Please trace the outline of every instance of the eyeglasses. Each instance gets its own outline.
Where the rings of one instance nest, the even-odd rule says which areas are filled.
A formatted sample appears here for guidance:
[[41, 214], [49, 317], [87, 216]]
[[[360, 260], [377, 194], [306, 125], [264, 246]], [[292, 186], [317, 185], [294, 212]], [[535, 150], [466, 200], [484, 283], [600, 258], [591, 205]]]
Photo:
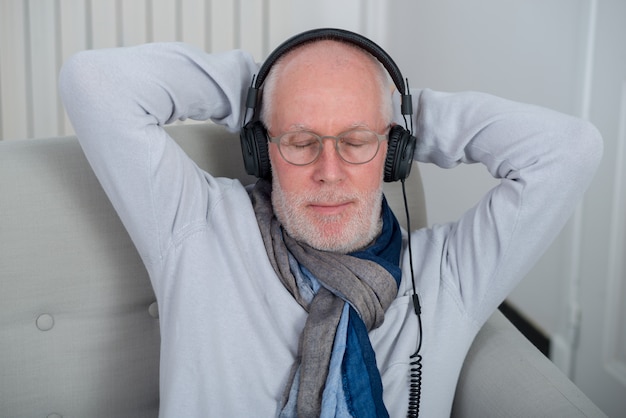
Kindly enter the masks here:
[[288, 132], [276, 137], [268, 137], [270, 142], [277, 144], [280, 153], [284, 160], [293, 165], [302, 166], [314, 163], [322, 153], [324, 139], [333, 139], [335, 143], [335, 149], [342, 160], [351, 164], [364, 164], [370, 162], [376, 155], [379, 149], [381, 141], [387, 139], [387, 134], [379, 134], [365, 128], [355, 128], [334, 136], [327, 135], [321, 136], [307, 130]]

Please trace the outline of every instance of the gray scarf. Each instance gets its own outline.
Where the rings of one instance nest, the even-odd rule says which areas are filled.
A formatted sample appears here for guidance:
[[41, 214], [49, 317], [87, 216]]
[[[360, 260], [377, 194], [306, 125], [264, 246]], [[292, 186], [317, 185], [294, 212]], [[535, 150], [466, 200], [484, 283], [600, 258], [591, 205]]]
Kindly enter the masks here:
[[[269, 259], [276, 273], [296, 300], [309, 314], [300, 338], [298, 359], [292, 370], [290, 381], [286, 390], [286, 399], [298, 370], [299, 377], [297, 401], [297, 416], [319, 416], [321, 411], [321, 400], [328, 372], [335, 333], [346, 301], [356, 310], [368, 330], [375, 329], [381, 325], [384, 319], [384, 313], [398, 293], [396, 279], [383, 267], [378, 263], [348, 255], [316, 250], [303, 243], [296, 241], [283, 231], [281, 226], [274, 214], [271, 199], [272, 184], [266, 180], [259, 180], [250, 194], [258, 223]], [[322, 286], [309, 304], [301, 295], [296, 278], [290, 268], [289, 253], [318, 280]]]

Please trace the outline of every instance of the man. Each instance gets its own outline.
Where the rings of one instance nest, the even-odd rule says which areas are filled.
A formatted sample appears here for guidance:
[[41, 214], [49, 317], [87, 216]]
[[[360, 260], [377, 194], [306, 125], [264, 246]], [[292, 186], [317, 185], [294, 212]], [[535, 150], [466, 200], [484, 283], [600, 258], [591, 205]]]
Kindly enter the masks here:
[[164, 125], [181, 118], [210, 119], [237, 131], [244, 116], [244, 98], [257, 67], [248, 55], [239, 51], [211, 55], [182, 44], [162, 44], [80, 53], [67, 62], [61, 74], [61, 94], [85, 153], [130, 234], [148, 270], [159, 303], [162, 338], [160, 388], [162, 416], [407, 416], [410, 361], [419, 344], [423, 367], [420, 412], [422, 416], [449, 416], [457, 378], [466, 353], [477, 331], [559, 231], [588, 184], [601, 156], [601, 143], [597, 131], [587, 123], [562, 114], [477, 93], [444, 94], [425, 90], [413, 90], [416, 160], [450, 168], [460, 163], [481, 162], [501, 183], [456, 222], [410, 232], [415, 280], [422, 302], [421, 316], [414, 314], [407, 235], [402, 233], [380, 192], [391, 129], [402, 120], [379, 62], [355, 45], [337, 40], [316, 40], [288, 51], [273, 67], [264, 87], [262, 117], [267, 133], [272, 178], [247, 189], [236, 181], [214, 177], [199, 170], [162, 129]]

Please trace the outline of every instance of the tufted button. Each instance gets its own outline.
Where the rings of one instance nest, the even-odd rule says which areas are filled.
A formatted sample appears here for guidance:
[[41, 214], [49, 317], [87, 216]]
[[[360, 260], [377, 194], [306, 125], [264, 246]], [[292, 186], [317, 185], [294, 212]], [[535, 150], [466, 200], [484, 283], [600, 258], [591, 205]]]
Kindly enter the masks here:
[[158, 306], [157, 302], [153, 302], [148, 308], [148, 312], [150, 316], [156, 319], [160, 318], [159, 317]]
[[47, 418], [63, 418], [62, 415], [61, 415], [57, 413], [52, 413], [48, 415]]
[[36, 320], [36, 325], [39, 330], [44, 331], [48, 331], [54, 327], [54, 319], [52, 315], [48, 314], [40, 314]]

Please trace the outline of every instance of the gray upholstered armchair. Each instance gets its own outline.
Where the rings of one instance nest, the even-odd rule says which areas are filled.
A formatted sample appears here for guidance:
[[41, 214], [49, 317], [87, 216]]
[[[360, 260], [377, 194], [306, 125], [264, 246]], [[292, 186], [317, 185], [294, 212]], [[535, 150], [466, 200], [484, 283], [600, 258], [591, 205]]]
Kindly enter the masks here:
[[[0, 417], [155, 417], [158, 413], [159, 338], [158, 309], [146, 272], [131, 242], [88, 165], [74, 137], [0, 142]], [[454, 417], [559, 417], [602, 416], [602, 412], [497, 312], [487, 323], [476, 339], [467, 358], [458, 384], [453, 412]], [[243, 175], [238, 138], [218, 127], [204, 124], [174, 127], [169, 131], [200, 166], [214, 174], [241, 178], [244, 183], [254, 180]], [[409, 184], [413, 226], [424, 226], [426, 221], [419, 171], [415, 168]], [[388, 199], [401, 220], [403, 211], [398, 184], [385, 185]]]

